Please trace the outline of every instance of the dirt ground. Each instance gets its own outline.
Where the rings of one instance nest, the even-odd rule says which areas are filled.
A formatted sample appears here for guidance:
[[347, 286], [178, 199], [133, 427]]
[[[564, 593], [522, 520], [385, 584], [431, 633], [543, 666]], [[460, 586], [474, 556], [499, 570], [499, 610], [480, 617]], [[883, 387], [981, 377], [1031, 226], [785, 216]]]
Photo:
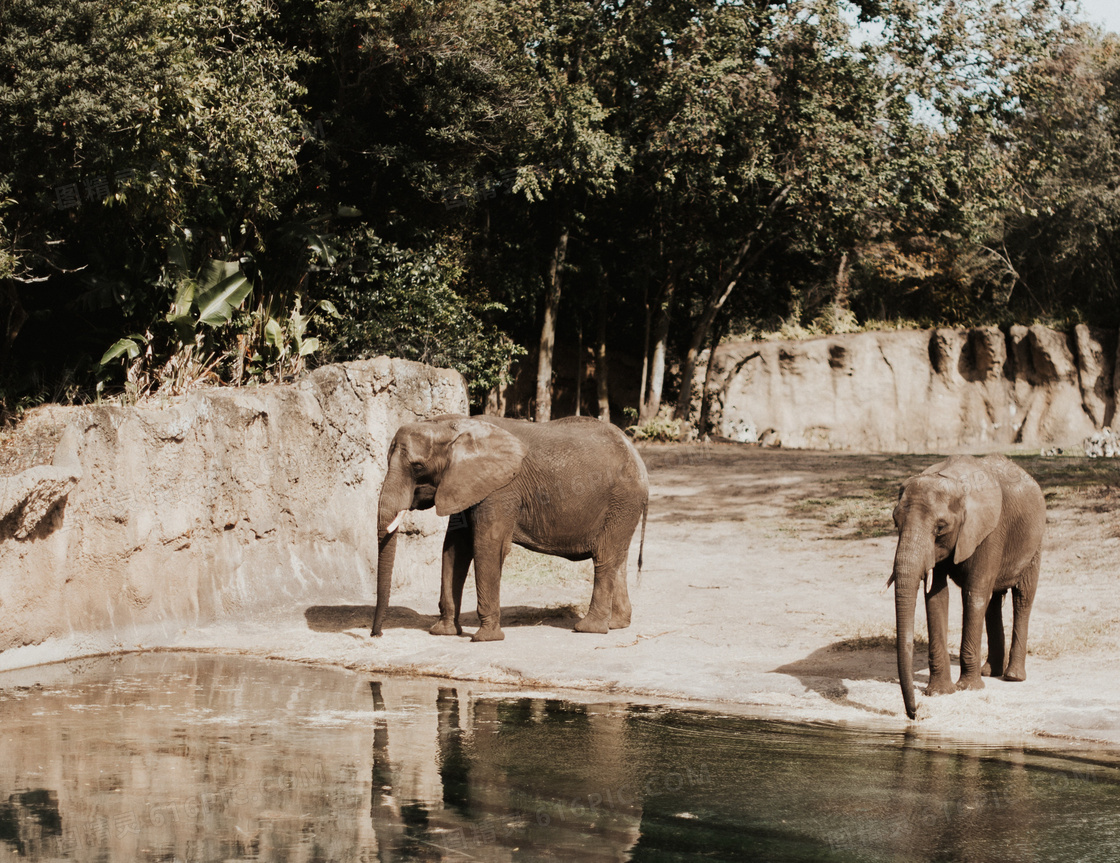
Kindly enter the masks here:
[[[122, 646], [196, 648], [340, 665], [360, 670], [433, 675], [529, 688], [581, 689], [673, 703], [685, 701], [733, 713], [808, 722], [842, 723], [963, 740], [1120, 748], [1120, 699], [1114, 662], [1120, 649], [1120, 518], [1120, 463], [1067, 457], [1017, 457], [1047, 493], [1048, 521], [1038, 593], [1031, 621], [1026, 683], [988, 680], [984, 691], [920, 699], [918, 721], [906, 719], [895, 670], [893, 592], [885, 588], [896, 542], [890, 517], [900, 481], [940, 459], [935, 455], [862, 455], [762, 449], [732, 444], [646, 445], [641, 452], [650, 470], [651, 500], [642, 574], [636, 575], [637, 537], [630, 558], [631, 627], [604, 635], [574, 634], [570, 626], [591, 595], [591, 563], [572, 563], [515, 549], [502, 585], [504, 642], [472, 644], [467, 637], [434, 637], [425, 631], [436, 618], [437, 596], [402, 589], [395, 595], [382, 639], [368, 637], [373, 597], [296, 609], [288, 620], [256, 620], [179, 633], [174, 639]], [[950, 646], [959, 648], [961, 611], [959, 590], [952, 591]], [[917, 689], [927, 682], [924, 639], [917, 652]], [[917, 632], [925, 632], [924, 611], [919, 601]], [[470, 580], [464, 605], [474, 611]]]

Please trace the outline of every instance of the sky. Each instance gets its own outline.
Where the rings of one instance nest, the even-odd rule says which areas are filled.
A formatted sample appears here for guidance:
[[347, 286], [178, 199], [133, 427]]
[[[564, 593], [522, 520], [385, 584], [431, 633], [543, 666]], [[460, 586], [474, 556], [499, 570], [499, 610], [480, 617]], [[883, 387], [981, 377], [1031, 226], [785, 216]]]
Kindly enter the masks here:
[[1104, 26], [1108, 30], [1120, 34], [1120, 0], [1082, 0], [1081, 4], [1085, 20]]

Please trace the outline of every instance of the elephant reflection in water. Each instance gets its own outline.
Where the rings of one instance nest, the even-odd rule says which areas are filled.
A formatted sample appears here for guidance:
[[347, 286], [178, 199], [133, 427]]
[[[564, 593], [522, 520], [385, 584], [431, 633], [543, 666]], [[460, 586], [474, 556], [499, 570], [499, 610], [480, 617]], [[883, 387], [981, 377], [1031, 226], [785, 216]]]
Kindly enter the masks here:
[[[416, 739], [417, 725], [424, 720], [393, 698], [393, 684], [370, 683], [375, 712], [373, 749], [371, 816], [381, 860], [428, 857], [459, 859], [468, 854], [491, 860], [511, 859], [516, 849], [548, 848], [553, 855], [625, 860], [639, 837], [641, 810], [639, 782], [633, 780], [625, 746], [626, 712], [624, 705], [560, 706], [544, 699], [510, 701], [464, 696], [456, 688], [438, 687], [434, 747]], [[542, 758], [541, 724], [555, 725], [548, 739], [553, 747], [560, 741], [568, 760], [556, 771], [554, 758]], [[399, 737], [413, 745], [390, 745]]]

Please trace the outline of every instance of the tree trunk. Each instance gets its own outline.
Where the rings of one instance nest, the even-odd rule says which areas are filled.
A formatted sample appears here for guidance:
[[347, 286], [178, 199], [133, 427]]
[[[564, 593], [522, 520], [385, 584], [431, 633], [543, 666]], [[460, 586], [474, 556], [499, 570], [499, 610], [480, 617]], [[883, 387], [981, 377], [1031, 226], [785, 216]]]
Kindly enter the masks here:
[[705, 374], [700, 413], [697, 426], [698, 433], [701, 437], [709, 433], [710, 413], [712, 394], [714, 363], [716, 352], [726, 329], [726, 315], [713, 328], [708, 360]]
[[846, 250], [841, 256], [836, 277], [834, 303], [837, 308], [846, 311], [849, 309], [850, 296], [849, 294], [850, 284], [849, 261], [849, 255]]
[[606, 346], [608, 307], [608, 284], [606, 274], [600, 274], [600, 296], [599, 301], [597, 335], [595, 351], [595, 376], [597, 385], [598, 403], [598, 419], [610, 423], [607, 350]]
[[692, 381], [697, 357], [716, 317], [738, 283], [743, 273], [753, 266], [776, 238], [762, 245], [747, 258], [753, 243], [766, 221], [784, 201], [792, 189], [792, 185], [786, 185], [774, 198], [752, 232], [743, 240], [721, 278], [716, 282], [692, 337], [681, 372], [680, 390], [673, 418], [682, 421], [688, 421], [691, 408], [692, 392]]
[[692, 381], [698, 356], [704, 341], [707, 339], [711, 326], [722, 307], [731, 294], [738, 282], [737, 278], [726, 278], [720, 281], [706, 304], [700, 319], [694, 330], [681, 372], [680, 388], [674, 414], [675, 420], [688, 421], [691, 409], [692, 393]]
[[0, 346], [0, 371], [7, 373], [9, 366], [9, 360], [11, 348], [28, 316], [13, 279], [4, 279], [3, 303], [0, 308], [4, 309], [4, 323], [3, 342]]
[[641, 417], [646, 399], [646, 394], [649, 372], [650, 359], [649, 355], [651, 331], [652, 313], [648, 295], [648, 275], [643, 280], [643, 306], [645, 310], [645, 315], [642, 354], [642, 361], [640, 385], [638, 392], [639, 403], [637, 407], [639, 422]]
[[649, 388], [648, 394], [644, 394], [639, 418], [641, 423], [647, 422], [655, 417], [660, 409], [664, 382], [668, 338], [677, 279], [677, 266], [670, 264], [668, 276], [657, 298], [655, 311], [656, 317], [653, 334], [654, 344], [650, 365]]
[[577, 329], [576, 375], [575, 398], [575, 416], [581, 416], [582, 387], [584, 372], [583, 337], [582, 325]]
[[556, 322], [561, 290], [562, 269], [565, 259], [569, 233], [567, 226], [562, 226], [550, 262], [548, 283], [546, 287], [544, 312], [539, 346], [535, 417], [537, 422], [548, 422], [551, 417], [551, 391]]

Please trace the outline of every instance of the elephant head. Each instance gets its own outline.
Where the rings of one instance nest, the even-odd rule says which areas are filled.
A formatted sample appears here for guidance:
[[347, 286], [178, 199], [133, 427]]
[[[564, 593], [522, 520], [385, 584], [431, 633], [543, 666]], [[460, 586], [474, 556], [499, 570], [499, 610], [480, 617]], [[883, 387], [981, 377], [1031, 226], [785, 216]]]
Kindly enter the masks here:
[[440, 516], [462, 512], [509, 483], [519, 471], [525, 450], [518, 437], [483, 420], [451, 416], [404, 425], [397, 432], [390, 447], [388, 468], [379, 498], [377, 600], [371, 635], [382, 635], [382, 623], [388, 608], [399, 524], [406, 510], [434, 508]]
[[899, 535], [890, 583], [895, 585], [897, 663], [900, 683], [908, 717], [914, 718], [916, 714], [913, 680], [913, 648], [916, 601], [919, 585], [935, 566], [951, 556], [954, 565], [970, 558], [978, 546], [996, 528], [1002, 505], [1002, 492], [997, 481], [973, 461], [952, 458], [934, 465], [903, 483], [893, 516]]

